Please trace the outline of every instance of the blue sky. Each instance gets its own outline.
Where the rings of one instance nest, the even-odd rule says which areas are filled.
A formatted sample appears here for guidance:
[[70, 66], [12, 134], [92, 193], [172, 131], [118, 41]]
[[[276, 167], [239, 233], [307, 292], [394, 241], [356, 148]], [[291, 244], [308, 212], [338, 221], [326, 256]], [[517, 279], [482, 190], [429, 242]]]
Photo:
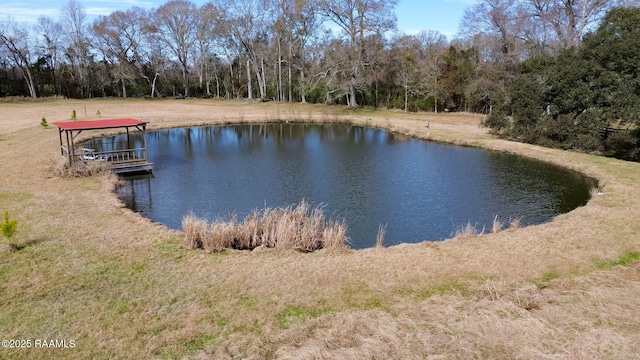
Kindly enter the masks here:
[[[476, 1], [473, 0], [400, 0], [395, 10], [398, 18], [398, 27], [401, 32], [414, 34], [422, 30], [437, 30], [451, 38], [457, 33], [460, 19], [468, 6]], [[35, 22], [39, 16], [44, 15], [57, 19], [63, 4], [66, 4], [66, 0], [3, 0], [0, 4], [0, 19], [4, 20], [9, 17], [16, 21], [25, 22]], [[99, 15], [106, 15], [117, 10], [123, 10], [136, 6], [148, 9], [157, 8], [169, 0], [75, 0], [81, 4], [90, 20]], [[190, 0], [197, 5], [202, 5], [210, 0]]]

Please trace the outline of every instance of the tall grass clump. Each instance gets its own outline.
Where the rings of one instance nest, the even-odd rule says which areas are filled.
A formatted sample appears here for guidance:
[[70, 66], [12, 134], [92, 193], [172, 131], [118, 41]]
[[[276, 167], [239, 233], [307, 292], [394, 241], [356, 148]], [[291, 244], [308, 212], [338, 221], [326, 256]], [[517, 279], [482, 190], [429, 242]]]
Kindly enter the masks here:
[[219, 252], [232, 246], [237, 234], [238, 227], [238, 223], [235, 216], [228, 221], [225, 221], [221, 219], [217, 219], [207, 227], [205, 222], [204, 229], [204, 234], [202, 238], [202, 248], [209, 252]]
[[491, 232], [492, 233], [494, 234], [500, 232], [503, 228], [504, 226], [502, 222], [498, 219], [498, 215], [495, 215], [493, 220]]
[[461, 225], [455, 228], [453, 235], [454, 238], [467, 238], [476, 236], [483, 233], [484, 229], [481, 231], [477, 230], [476, 226], [471, 224], [469, 221], [466, 225]]
[[278, 250], [297, 250], [303, 252], [309, 252], [325, 248], [332, 249], [346, 249], [348, 241], [346, 234], [346, 225], [344, 221], [325, 219], [323, 206], [312, 207], [304, 200], [298, 204], [285, 207], [257, 209], [248, 214], [243, 221], [239, 222], [235, 213], [227, 220], [217, 219], [210, 223], [190, 213], [182, 219], [185, 246], [192, 249], [201, 248], [210, 252], [217, 252], [226, 249], [252, 250], [258, 247], [274, 248]]
[[592, 198], [598, 195], [603, 195], [604, 193], [604, 184], [599, 182], [596, 186], [591, 189], [590, 194], [590, 195]]
[[323, 235], [323, 244], [325, 248], [335, 250], [343, 250], [348, 248], [348, 237], [346, 236], [347, 226], [345, 220], [335, 220], [328, 226], [324, 228]]
[[67, 178], [76, 177], [86, 177], [107, 174], [111, 174], [108, 164], [102, 161], [96, 161], [82, 162], [78, 161], [72, 165], [63, 157], [52, 159], [49, 166], [49, 169], [52, 174], [57, 177]]
[[190, 249], [203, 248], [205, 240], [207, 233], [208, 224], [206, 219], [200, 218], [191, 212], [182, 219], [182, 228], [185, 235], [184, 240], [185, 246]]

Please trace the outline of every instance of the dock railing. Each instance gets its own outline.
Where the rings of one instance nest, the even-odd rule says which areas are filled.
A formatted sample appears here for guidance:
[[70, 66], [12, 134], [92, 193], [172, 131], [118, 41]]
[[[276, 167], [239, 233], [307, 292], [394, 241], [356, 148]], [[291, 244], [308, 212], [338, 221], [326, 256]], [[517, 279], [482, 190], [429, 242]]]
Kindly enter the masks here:
[[[119, 149], [115, 150], [99, 151], [95, 149], [84, 147], [75, 151], [73, 162], [81, 161], [86, 163], [92, 161], [107, 161], [111, 167], [116, 167], [122, 164], [128, 164], [134, 162], [148, 162], [148, 157], [147, 148]], [[64, 146], [63, 148], [63, 153], [65, 153], [67, 158], [69, 151]]]

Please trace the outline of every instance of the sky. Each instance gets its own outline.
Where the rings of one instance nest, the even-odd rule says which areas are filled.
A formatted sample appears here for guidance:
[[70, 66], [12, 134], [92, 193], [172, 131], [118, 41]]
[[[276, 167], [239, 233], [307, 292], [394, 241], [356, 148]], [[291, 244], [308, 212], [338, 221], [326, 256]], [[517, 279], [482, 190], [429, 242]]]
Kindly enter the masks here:
[[[415, 34], [422, 30], [436, 30], [452, 39], [458, 31], [459, 22], [466, 8], [476, 1], [474, 0], [399, 0], [396, 10], [399, 31], [408, 34]], [[39, 16], [45, 15], [55, 19], [59, 18], [62, 6], [67, 0], [1, 0], [0, 7], [0, 20], [12, 19], [19, 22], [35, 22]], [[107, 15], [118, 10], [125, 10], [135, 6], [147, 9], [157, 8], [170, 0], [76, 0], [84, 9], [89, 21], [91, 21], [100, 15]], [[197, 5], [202, 5], [210, 0], [190, 0]]]

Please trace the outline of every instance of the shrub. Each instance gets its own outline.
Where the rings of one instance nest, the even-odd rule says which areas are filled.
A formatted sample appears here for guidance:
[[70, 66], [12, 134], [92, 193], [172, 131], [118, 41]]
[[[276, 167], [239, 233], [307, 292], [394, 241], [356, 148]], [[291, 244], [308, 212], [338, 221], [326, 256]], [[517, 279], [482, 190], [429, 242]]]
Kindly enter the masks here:
[[510, 129], [511, 125], [509, 118], [505, 115], [497, 112], [494, 112], [487, 117], [482, 123], [483, 126], [490, 128], [490, 132], [497, 135], [504, 134]]
[[47, 128], [48, 127], [48, 123], [45, 117], [42, 117], [40, 124], [43, 128]]
[[12, 245], [12, 238], [15, 233], [17, 229], [17, 220], [11, 220], [8, 211], [5, 211], [4, 216], [4, 220], [0, 225], [0, 232], [1, 232], [3, 236], [7, 238], [10, 245]]
[[638, 149], [639, 139], [637, 135], [630, 131], [624, 131], [615, 132], [609, 136], [605, 142], [605, 154], [619, 158], [632, 161], [638, 161]]

